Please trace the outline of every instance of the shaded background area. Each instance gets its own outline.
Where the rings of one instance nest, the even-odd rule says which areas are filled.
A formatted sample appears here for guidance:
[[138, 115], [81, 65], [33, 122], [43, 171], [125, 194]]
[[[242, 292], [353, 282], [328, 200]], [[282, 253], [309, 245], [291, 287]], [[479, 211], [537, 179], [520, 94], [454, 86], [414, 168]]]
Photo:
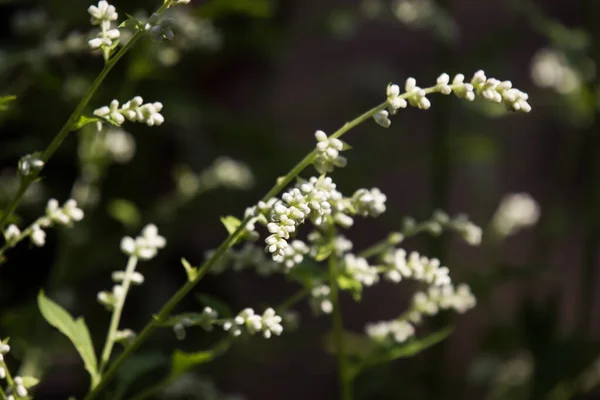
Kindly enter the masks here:
[[[138, 331], [186, 279], [179, 260], [182, 256], [196, 264], [227, 235], [218, 218], [228, 214], [239, 215], [314, 146], [314, 130], [332, 131], [383, 100], [388, 82], [402, 84], [411, 75], [423, 86], [432, 86], [440, 73], [471, 75], [479, 69], [530, 94], [531, 114], [512, 114], [485, 102], [468, 103], [450, 96], [431, 96], [431, 110], [406, 109], [398, 113], [388, 131], [369, 121], [344, 137], [354, 148], [346, 154], [350, 164], [333, 175], [343, 193], [377, 185], [388, 197], [388, 212], [375, 221], [360, 221], [347, 235], [359, 250], [400, 227], [406, 215], [423, 221], [436, 209], [468, 214], [473, 221], [485, 228], [505, 193], [528, 192], [541, 204], [540, 223], [500, 243], [472, 249], [450, 234], [435, 238], [424, 235], [406, 242], [405, 248], [440, 258], [451, 270], [455, 281], [466, 281], [479, 291], [479, 307], [456, 318], [457, 330], [448, 340], [417, 356], [374, 369], [356, 382], [357, 399], [536, 399], [597, 398], [595, 361], [599, 356], [598, 246], [600, 239], [599, 85], [596, 71], [599, 58], [600, 3], [594, 0], [362, 1], [195, 0], [175, 17], [176, 41], [162, 45], [145, 40], [116, 67], [91, 103], [89, 112], [116, 97], [124, 101], [138, 94], [148, 101], [162, 101], [166, 122], [156, 129], [134, 124], [124, 125], [135, 142], [135, 156], [121, 147], [110, 154], [92, 153], [94, 127], [71, 135], [44, 170], [44, 178], [17, 212], [24, 225], [41, 215], [48, 197], [84, 199], [86, 219], [72, 230], [49, 230], [47, 246], [31, 251], [25, 243], [8, 253], [8, 262], [0, 268], [0, 333], [13, 341], [15, 364], [25, 356], [25, 347], [41, 345], [52, 357], [26, 356], [28, 363], [49, 367], [37, 392], [40, 398], [64, 398], [86, 392], [87, 378], [76, 356], [56, 331], [42, 337], [34, 298], [43, 286], [75, 315], [85, 315], [98, 347], [103, 339], [109, 316], [96, 301], [96, 293], [111, 287], [110, 272], [124, 267], [125, 258], [118, 249], [122, 235], [136, 235], [143, 224], [155, 222], [169, 243], [156, 259], [140, 267], [147, 282], [130, 293], [122, 325]], [[0, 0], [0, 93], [19, 97], [0, 117], [0, 204], [6, 204], [15, 188], [14, 171], [19, 156], [46, 147], [101, 68], [102, 59], [87, 52], [88, 3], [60, 0], [20, 1]], [[302, 319], [298, 330], [275, 339], [239, 341], [226, 356], [197, 370], [197, 376], [210, 377], [223, 392], [243, 394], [248, 399], [329, 399], [338, 396], [334, 359], [322, 350], [322, 337], [331, 323], [327, 317], [314, 318], [305, 302], [297, 307]], [[298, 288], [279, 276], [263, 278], [249, 271], [207, 277], [195, 291], [220, 298], [234, 309], [278, 304]], [[341, 299], [345, 323], [350, 330], [361, 331], [366, 322], [396, 317], [408, 304], [414, 286], [381, 284], [366, 292], [360, 305], [347, 296]], [[189, 351], [205, 348], [219, 336], [191, 329], [185, 341], [177, 342], [169, 329], [157, 333], [140, 353], [150, 360], [163, 360], [176, 347]], [[211, 165], [224, 154], [249, 166], [254, 177], [252, 188], [221, 180], [211, 188]], [[142, 16], [155, 6], [150, 1], [113, 1], [118, 11]], [[196, 177], [206, 190], [186, 200], [184, 191]], [[144, 386], [166, 372], [159, 365], [135, 384]], [[180, 309], [197, 311], [202, 305], [191, 295]], [[448, 318], [430, 320], [425, 331], [440, 327]]]

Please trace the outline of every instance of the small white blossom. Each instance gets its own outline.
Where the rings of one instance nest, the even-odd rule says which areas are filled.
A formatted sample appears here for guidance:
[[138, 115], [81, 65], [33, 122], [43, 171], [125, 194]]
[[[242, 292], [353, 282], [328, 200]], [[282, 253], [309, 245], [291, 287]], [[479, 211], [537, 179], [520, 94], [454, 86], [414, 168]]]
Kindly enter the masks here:
[[303, 261], [304, 255], [308, 254], [310, 250], [308, 246], [303, 242], [299, 240], [293, 240], [284, 250], [283, 260], [282, 262], [287, 269], [290, 269], [299, 264]]
[[142, 231], [142, 235], [137, 237], [134, 239], [130, 237], [124, 237], [121, 242], [121, 249], [126, 255], [139, 257], [139, 259], [148, 260], [154, 257], [157, 253], [159, 249], [163, 248], [166, 244], [166, 239], [158, 234], [158, 228], [152, 224], [148, 224]]
[[24, 385], [23, 384], [23, 379], [19, 376], [15, 376], [13, 379], [14, 383], [16, 386], [15, 390], [18, 396], [22, 398], [27, 397], [28, 393], [28, 392]]
[[164, 122], [164, 118], [160, 112], [163, 107], [162, 103], [158, 102], [143, 104], [143, 100], [140, 96], [136, 96], [119, 108], [119, 100], [112, 100], [109, 106], [104, 106], [93, 111], [94, 115], [108, 120], [113, 124], [121, 126], [126, 119], [130, 121], [144, 123], [149, 126], [159, 126]]
[[35, 224], [34, 223], [31, 227], [31, 231], [30, 238], [32, 243], [36, 246], [41, 247], [45, 245], [46, 233], [41, 229], [39, 225]]
[[[0, 342], [0, 356], [2, 356], [6, 354], [10, 351], [10, 345], [9, 345], [6, 343], [4, 343]], [[3, 358], [2, 359], [3, 361]]]
[[379, 279], [377, 268], [369, 265], [366, 259], [361, 257], [358, 257], [352, 254], [346, 254], [344, 257], [344, 271], [355, 280], [367, 286], [371, 286], [376, 283]]
[[[144, 280], [144, 276], [140, 273], [136, 271], [133, 271], [133, 272], [129, 277], [130, 282], [133, 284], [139, 285], [143, 284]], [[124, 271], [116, 271], [112, 273], [112, 279], [115, 283], [119, 283], [124, 281], [126, 277], [126, 272]]]
[[402, 343], [404, 342], [415, 334], [415, 329], [413, 325], [407, 321], [403, 320], [393, 320], [391, 321], [379, 321], [381, 322], [367, 324], [365, 330], [368, 336], [377, 341], [383, 341], [390, 339], [397, 343]]
[[74, 222], [81, 221], [84, 216], [84, 211], [77, 207], [77, 203], [74, 199], [70, 199], [65, 202], [61, 208], [58, 202], [56, 199], [50, 199], [47, 204], [46, 211], [46, 217], [52, 222], [64, 225], [70, 225]]
[[413, 77], [406, 79], [405, 86], [405, 90], [408, 97], [408, 102], [411, 106], [426, 110], [430, 108], [431, 104], [429, 100], [426, 97], [426, 92], [418, 86], [416, 85], [416, 81]]
[[450, 79], [448, 74], [444, 73], [437, 78], [437, 83], [436, 87], [441, 94], [447, 95], [451, 94], [452, 90], [450, 86], [448, 84]]
[[565, 54], [557, 50], [551, 49], [541, 49], [534, 56], [531, 63], [531, 76], [534, 83], [538, 86], [544, 88], [550, 88], [561, 94], [567, 94], [572, 93], [580, 88], [583, 80], [579, 73], [570, 64]]
[[516, 193], [505, 196], [502, 200], [492, 220], [492, 226], [495, 232], [502, 237], [512, 235], [522, 229], [535, 225], [539, 219], [540, 213], [540, 208], [537, 202], [527, 193]]
[[441, 264], [439, 260], [435, 258], [430, 259], [420, 255], [416, 252], [411, 252], [408, 258], [405, 250], [401, 249], [395, 249], [385, 254], [383, 260], [388, 268], [384, 273], [384, 277], [389, 280], [396, 283], [400, 282], [404, 278], [408, 278], [413, 279], [436, 286], [450, 285], [451, 281], [449, 274], [449, 269]]
[[347, 164], [347, 159], [339, 154], [343, 149], [343, 142], [336, 138], [328, 138], [325, 132], [319, 130], [315, 132], [315, 136], [318, 141], [316, 147], [317, 155], [314, 161], [314, 165], [318, 172], [322, 174], [328, 173], [333, 171], [335, 167], [345, 167]]
[[[400, 89], [398, 85], [394, 84], [389, 84], [386, 91], [387, 96], [388, 108], [390, 114], [395, 114], [399, 108], [406, 108], [408, 103], [404, 98], [400, 97]], [[385, 127], [386, 122], [382, 125], [377, 119], [375, 120], [381, 125]], [[378, 117], [384, 121], [382, 114]], [[385, 117], [387, 118], [387, 114]]]
[[386, 195], [381, 192], [378, 188], [373, 188], [370, 190], [364, 189], [360, 189], [353, 194], [352, 198], [352, 202], [358, 214], [364, 216], [376, 217], [382, 214], [386, 209], [385, 203], [387, 199]]
[[488, 100], [498, 103], [503, 103], [510, 109], [516, 111], [528, 112], [531, 111], [531, 106], [527, 103], [528, 98], [527, 94], [513, 87], [511, 81], [500, 81], [494, 78], [487, 78], [485, 74], [481, 69], [474, 74], [471, 83], [477, 94]]
[[2, 367], [0, 367], [0, 379], [5, 379], [7, 374], [6, 375], [6, 370]]
[[19, 172], [22, 177], [26, 177], [32, 174], [40, 171], [44, 167], [44, 163], [38, 156], [33, 154], [29, 154], [24, 156], [19, 160], [18, 167]]
[[379, 110], [373, 117], [376, 123], [385, 128], [389, 128], [391, 125], [391, 120], [387, 117], [389, 117], [389, 112], [386, 110]]
[[4, 233], [4, 237], [7, 243], [13, 243], [17, 241], [20, 237], [21, 236], [21, 232], [19, 228], [14, 224], [10, 224], [5, 230]]
[[229, 331], [235, 336], [241, 335], [241, 328], [243, 328], [251, 335], [261, 332], [265, 338], [270, 338], [273, 334], [278, 335], [282, 334], [283, 328], [281, 324], [282, 320], [281, 316], [277, 315], [273, 309], [269, 308], [261, 315], [256, 314], [252, 308], [246, 308], [239, 313], [232, 321], [228, 321], [223, 324], [224, 330]]
[[331, 291], [330, 287], [324, 284], [315, 287], [311, 290], [311, 294], [310, 303], [312, 309], [315, 314], [330, 314], [333, 310], [333, 304], [330, 297]]
[[92, 16], [91, 21], [92, 25], [98, 25], [105, 21], [116, 21], [118, 18], [118, 14], [114, 6], [110, 5], [107, 1], [101, 0], [96, 7], [92, 5], [88, 9], [88, 13]]

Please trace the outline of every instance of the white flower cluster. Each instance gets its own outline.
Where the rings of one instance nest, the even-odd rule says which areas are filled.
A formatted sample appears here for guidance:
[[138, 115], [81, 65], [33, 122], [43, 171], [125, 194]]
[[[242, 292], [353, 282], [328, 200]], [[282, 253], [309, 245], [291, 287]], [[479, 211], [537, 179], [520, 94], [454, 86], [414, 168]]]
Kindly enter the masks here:
[[18, 166], [18, 170], [21, 177], [27, 177], [34, 173], [38, 172], [44, 167], [44, 162], [37, 155], [33, 154], [29, 154], [22, 157], [19, 161]]
[[472, 78], [471, 82], [477, 94], [488, 100], [498, 103], [503, 103], [509, 108], [515, 111], [527, 112], [531, 111], [531, 107], [527, 101], [529, 96], [525, 93], [513, 87], [511, 81], [500, 81], [494, 78], [487, 78], [483, 70], [478, 70]]
[[271, 235], [264, 239], [267, 245], [266, 250], [271, 253], [274, 261], [283, 262], [290, 234], [296, 231], [296, 226], [302, 224], [309, 216], [316, 226], [325, 223], [327, 217], [332, 214], [332, 211], [343, 198], [342, 194], [336, 190], [336, 186], [330, 177], [312, 178], [308, 181], [300, 183], [295, 187], [282, 195], [282, 200], [274, 202], [267, 227]]
[[404, 342], [415, 334], [415, 327], [409, 322], [405, 320], [393, 320], [389, 321], [381, 321], [374, 323], [367, 324], [365, 331], [369, 337], [377, 341], [384, 341], [391, 337], [395, 343], [402, 343]]
[[405, 93], [401, 94], [400, 86], [393, 84], [388, 85], [386, 92], [387, 98], [387, 110], [380, 110], [373, 117], [376, 123], [387, 128], [392, 124], [388, 117], [396, 113], [400, 108], [404, 108], [409, 104], [414, 107], [426, 110], [431, 107], [431, 103], [426, 96], [430, 93], [438, 92], [445, 95], [454, 93], [457, 97], [472, 101], [478, 96], [497, 103], [504, 103], [510, 110], [528, 112], [532, 109], [527, 101], [529, 95], [511, 86], [511, 81], [500, 81], [494, 78], [487, 78], [484, 72], [481, 70], [476, 72], [469, 83], [465, 83], [465, 76], [461, 74], [456, 74], [451, 83], [449, 74], [443, 73], [437, 78], [435, 86], [424, 89], [418, 86], [415, 78], [409, 77], [405, 83]]
[[500, 237], [504, 237], [512, 235], [522, 229], [535, 225], [539, 219], [540, 213], [540, 208], [537, 202], [527, 193], [515, 193], [507, 195], [503, 198], [495, 214], [492, 219], [492, 228]]
[[128, 236], [124, 237], [121, 241], [121, 248], [122, 252], [131, 257], [136, 257], [143, 260], [148, 260], [156, 256], [158, 249], [164, 248], [166, 244], [166, 239], [158, 234], [158, 229], [154, 224], [150, 224], [142, 229], [142, 235], [135, 238], [135, 239]]
[[106, 307], [107, 310], [112, 311], [125, 294], [123, 286], [123, 282], [127, 280], [132, 285], [141, 285], [144, 281], [144, 276], [140, 273], [136, 271], [132, 271], [129, 274], [125, 271], [116, 271], [112, 273], [112, 280], [116, 283], [113, 287], [111, 292], [106, 291], [102, 291], [97, 294], [97, 299], [99, 303]]
[[113, 21], [118, 20], [118, 14], [114, 6], [110, 5], [106, 0], [99, 1], [97, 6], [91, 6], [88, 8], [88, 12], [91, 16], [91, 24], [95, 26], [99, 25], [101, 30], [100, 31], [95, 38], [90, 39], [88, 43], [91, 50], [96, 50], [101, 49], [104, 51], [113, 47], [113, 41], [120, 38], [120, 32], [118, 28], [113, 28]]
[[321, 130], [316, 130], [315, 136], [318, 141], [316, 147], [317, 154], [313, 163], [317, 171], [322, 174], [330, 173], [337, 167], [345, 167], [347, 164], [347, 159], [339, 154], [344, 146], [342, 141], [336, 138], [328, 138], [327, 134]]
[[404, 316], [393, 320], [367, 324], [365, 330], [368, 336], [374, 340], [379, 341], [385, 341], [390, 340], [397, 343], [403, 343], [415, 334], [415, 325], [420, 323], [424, 315], [431, 316], [435, 315], [441, 310], [451, 309], [459, 313], [463, 313], [475, 306], [476, 300], [467, 284], [462, 284], [455, 288], [450, 284], [439, 286], [430, 286], [427, 292], [417, 292], [413, 297], [411, 309]]
[[9, 225], [3, 233], [7, 245], [11, 247], [15, 245], [25, 238], [29, 237], [33, 245], [40, 247], [45, 246], [46, 234], [42, 228], [48, 228], [57, 225], [72, 226], [74, 222], [81, 221], [84, 216], [84, 211], [77, 207], [77, 202], [72, 199], [67, 200], [60, 208], [58, 201], [54, 199], [50, 199], [47, 204], [45, 215], [38, 219], [22, 232], [15, 224]]
[[286, 250], [290, 236], [296, 231], [296, 227], [309, 218], [314, 225], [320, 226], [328, 223], [330, 219], [341, 226], [347, 228], [353, 225], [353, 218], [349, 215], [358, 215], [376, 217], [385, 211], [386, 196], [377, 189], [360, 189], [350, 198], [346, 198], [338, 191], [331, 178], [322, 176], [318, 178], [313, 176], [307, 181], [300, 182], [293, 188], [282, 195], [281, 200], [271, 199], [267, 202], [260, 202], [257, 207], [247, 210], [247, 215], [269, 215], [264, 218], [258, 217], [257, 222], [266, 223], [267, 230], [272, 234], [266, 238], [266, 251], [272, 254], [273, 260], [279, 262], [286, 260]]
[[355, 256], [354, 254], [345, 254], [343, 260], [344, 269], [342, 270], [356, 281], [366, 286], [371, 286], [379, 281], [378, 269], [374, 266], [370, 266], [365, 258]]
[[[12, 379], [12, 386], [6, 391], [9, 395], [5, 397], [8, 400], [15, 400], [15, 395], [11, 394], [12, 393], [16, 394], [16, 398], [25, 398], [28, 396], [28, 392], [24, 378], [19, 376], [14, 376]], [[0, 379], [5, 380], [9, 375], [8, 371], [3, 367], [6, 365], [4, 361], [4, 356], [10, 351], [10, 347], [8, 344], [8, 339], [4, 341], [0, 341]], [[34, 378], [25, 378], [31, 380]], [[4, 390], [2, 393], [5, 394]], [[29, 385], [33, 386], [34, 384]], [[37, 378], [35, 381], [37, 382]]]
[[561, 94], [568, 94], [573, 92], [580, 88], [582, 84], [582, 78], [580, 73], [571, 66], [565, 54], [557, 50], [551, 49], [542, 49], [535, 54], [531, 63], [531, 76], [534, 83], [538, 86], [544, 88], [550, 88]]
[[330, 314], [333, 310], [333, 304], [331, 300], [331, 287], [325, 284], [324, 284], [313, 287], [311, 291], [311, 296], [309, 302], [312, 309], [315, 314]]
[[413, 297], [413, 308], [408, 318], [415, 323], [420, 322], [423, 314], [430, 316], [437, 314], [441, 310], [451, 309], [459, 313], [464, 313], [476, 305], [476, 299], [472, 293], [470, 287], [465, 284], [459, 284], [456, 288], [451, 284], [447, 284], [439, 287], [433, 286], [429, 287], [427, 292], [417, 292]]
[[266, 309], [262, 315], [256, 314], [252, 308], [247, 308], [242, 311], [234, 318], [223, 323], [223, 329], [229, 332], [234, 336], [238, 336], [242, 334], [242, 329], [252, 335], [261, 332], [266, 339], [270, 338], [273, 334], [278, 336], [283, 332], [283, 328], [281, 324], [282, 320], [281, 316], [277, 315], [273, 308]]
[[392, 249], [383, 256], [383, 260], [386, 269], [383, 276], [388, 280], [397, 283], [406, 278], [414, 279], [435, 286], [440, 286], [450, 284], [451, 280], [449, 274], [449, 269], [441, 264], [439, 260], [435, 258], [429, 258], [420, 255], [416, 252], [411, 252], [407, 259], [406, 250], [400, 249]]
[[364, 216], [377, 217], [386, 211], [385, 203], [387, 199], [386, 195], [381, 192], [378, 188], [373, 188], [370, 190], [364, 189], [360, 189], [355, 192], [352, 197], [352, 203], [358, 215]]
[[[104, 106], [95, 110], [93, 114], [98, 117], [108, 120], [111, 124], [120, 126], [124, 123], [126, 119], [132, 122], [137, 122], [144, 123], [149, 126], [159, 126], [164, 122], [164, 118], [160, 112], [163, 107], [162, 103], [158, 102], [143, 104], [143, 100], [141, 96], [136, 96], [127, 102], [120, 108], [120, 104], [118, 100], [112, 100], [109, 106]], [[101, 125], [99, 125], [99, 130], [101, 129]]]

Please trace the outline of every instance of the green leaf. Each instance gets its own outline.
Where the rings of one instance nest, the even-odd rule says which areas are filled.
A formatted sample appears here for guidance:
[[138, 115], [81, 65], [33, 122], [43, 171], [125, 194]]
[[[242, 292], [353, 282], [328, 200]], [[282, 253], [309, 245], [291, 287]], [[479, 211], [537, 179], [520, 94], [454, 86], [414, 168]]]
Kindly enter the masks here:
[[125, 14], [128, 18], [119, 25], [119, 28], [129, 28], [137, 30], [141, 30], [143, 29], [144, 25], [143, 23], [133, 16], [129, 14]]
[[222, 300], [210, 295], [204, 294], [198, 294], [194, 297], [199, 301], [205, 306], [209, 307], [216, 311], [220, 318], [233, 318], [233, 312], [229, 306]]
[[140, 225], [141, 217], [140, 213], [137, 206], [132, 202], [128, 200], [122, 199], [113, 199], [109, 201], [107, 207], [107, 211], [110, 216], [114, 219], [122, 223], [124, 227], [129, 228], [135, 228]]
[[86, 369], [91, 376], [92, 386], [94, 386], [99, 382], [100, 378], [97, 368], [97, 359], [87, 326], [82, 318], [75, 320], [72, 317], [65, 309], [45, 296], [43, 291], [40, 291], [38, 298], [38, 306], [44, 318], [47, 322], [69, 338], [82, 358]]
[[352, 277], [345, 275], [338, 275], [337, 279], [338, 287], [342, 290], [350, 291], [355, 301], [360, 301], [362, 294], [362, 288], [363, 290], [362, 284]]
[[80, 129], [85, 126], [91, 123], [94, 123], [100, 121], [104, 121], [104, 120], [97, 117], [89, 117], [84, 115], [80, 115], [76, 123], [72, 126], [71, 131], [75, 131]]
[[191, 353], [185, 353], [177, 349], [173, 354], [172, 359], [172, 365], [169, 380], [175, 379], [195, 366], [207, 363], [213, 360], [217, 357], [225, 353], [230, 347], [230, 340], [224, 340], [208, 350]]
[[227, 216], [225, 217], [221, 217], [221, 219], [220, 219], [222, 223], [225, 227], [230, 235], [234, 233], [239, 226], [240, 226], [241, 222], [239, 219], [233, 216]]
[[191, 265], [185, 258], [181, 258], [181, 262], [185, 270], [189, 281], [193, 281], [196, 276], [197, 272], [197, 268], [192, 266]]
[[17, 97], [13, 95], [8, 95], [4, 96], [0, 96], [0, 111], [4, 111], [8, 110], [9, 106], [9, 104], [17, 99]]
[[328, 258], [332, 253], [334, 248], [333, 244], [328, 244], [326, 245], [320, 246], [317, 253], [314, 258], [317, 262], [323, 261], [324, 260]]
[[39, 383], [39, 379], [29, 376], [26, 376], [22, 377], [23, 386], [28, 389], [35, 386]]
[[411, 357], [429, 348], [447, 338], [454, 330], [454, 326], [449, 326], [422, 338], [413, 339], [401, 344], [396, 344], [389, 346], [376, 346], [373, 351], [362, 360], [351, 366], [350, 371], [350, 375], [354, 377], [366, 369], [378, 364], [390, 362], [397, 359]]

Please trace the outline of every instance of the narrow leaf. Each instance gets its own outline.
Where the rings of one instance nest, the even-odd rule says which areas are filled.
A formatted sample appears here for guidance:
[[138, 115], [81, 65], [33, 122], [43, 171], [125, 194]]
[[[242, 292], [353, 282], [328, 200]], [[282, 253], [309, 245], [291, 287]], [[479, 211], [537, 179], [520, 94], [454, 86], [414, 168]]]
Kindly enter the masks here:
[[230, 235], [234, 233], [236, 229], [240, 226], [241, 222], [239, 219], [233, 216], [227, 216], [225, 217], [221, 217], [221, 219], [220, 219], [222, 223], [225, 227]]
[[185, 353], [179, 350], [175, 351], [172, 358], [172, 367], [169, 380], [175, 379], [190, 369], [198, 365], [210, 362], [227, 351], [230, 346], [230, 340], [224, 340], [208, 350], [191, 353]]
[[141, 217], [140, 212], [137, 206], [132, 202], [128, 200], [124, 199], [113, 199], [108, 203], [107, 210], [108, 214], [114, 219], [122, 223], [124, 227], [129, 228], [135, 228], [140, 225]]
[[181, 262], [185, 270], [189, 281], [193, 281], [196, 276], [197, 272], [197, 268], [196, 267], [192, 267], [190, 263], [184, 258], [183, 259], [182, 257]]
[[79, 318], [76, 320], [63, 308], [59, 305], [45, 296], [43, 291], [40, 291], [38, 298], [38, 306], [44, 318], [47, 322], [69, 338], [82, 358], [86, 369], [90, 373], [93, 387], [100, 379], [97, 369], [97, 360], [88, 328], [83, 319]]
[[356, 364], [351, 369], [351, 375], [355, 376], [364, 370], [375, 365], [392, 361], [397, 359], [411, 357], [429, 348], [447, 338], [454, 330], [454, 326], [449, 326], [436, 332], [421, 338], [410, 340], [404, 343], [390, 346], [386, 346], [376, 347], [372, 353]]
[[74, 131], [78, 130], [87, 125], [91, 123], [94, 123], [99, 121], [103, 121], [103, 120], [97, 117], [90, 117], [83, 115], [81, 115], [78, 119], [76, 123], [71, 127], [71, 130]]

